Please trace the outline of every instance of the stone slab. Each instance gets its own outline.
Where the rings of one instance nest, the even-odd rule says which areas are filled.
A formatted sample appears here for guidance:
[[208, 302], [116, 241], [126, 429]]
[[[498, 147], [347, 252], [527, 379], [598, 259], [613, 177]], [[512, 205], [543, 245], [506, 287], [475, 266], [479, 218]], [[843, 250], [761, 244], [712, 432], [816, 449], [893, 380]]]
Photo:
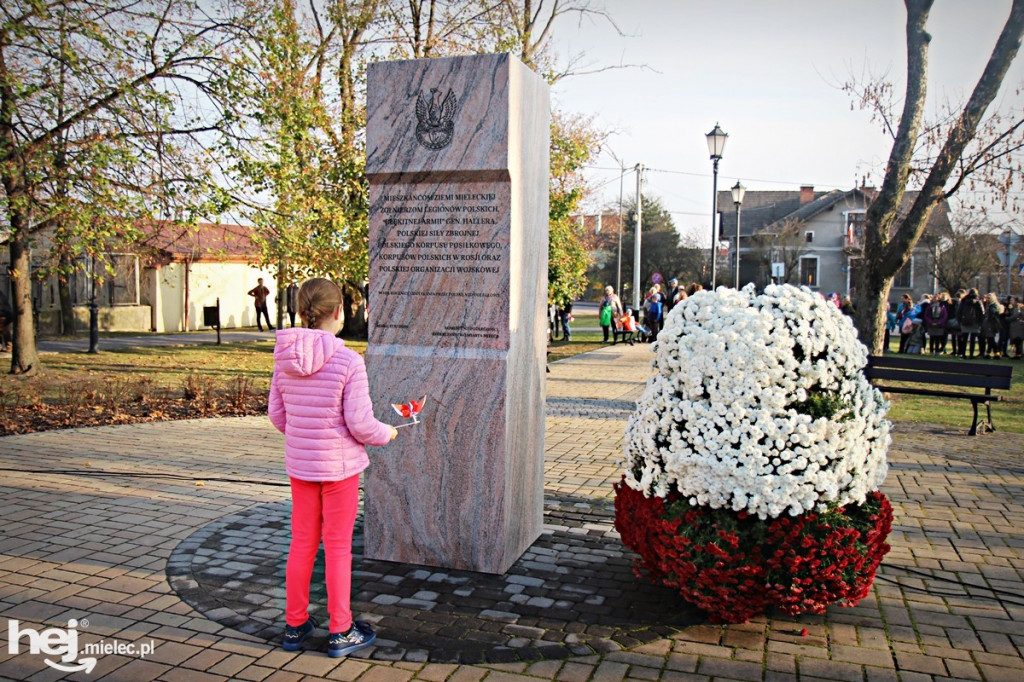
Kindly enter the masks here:
[[372, 64], [368, 76], [367, 174], [370, 182], [369, 344], [366, 359], [375, 406], [428, 396], [421, 420], [378, 454], [366, 477], [366, 556], [377, 559], [502, 574], [540, 534], [543, 521], [544, 371], [547, 247], [549, 108], [547, 84], [509, 54]]

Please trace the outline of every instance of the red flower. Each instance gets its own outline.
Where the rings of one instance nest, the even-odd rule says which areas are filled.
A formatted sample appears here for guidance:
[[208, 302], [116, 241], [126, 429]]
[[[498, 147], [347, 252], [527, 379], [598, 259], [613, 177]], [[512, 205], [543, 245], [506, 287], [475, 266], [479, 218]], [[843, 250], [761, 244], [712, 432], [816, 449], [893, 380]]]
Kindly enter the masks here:
[[868, 595], [878, 566], [890, 547], [884, 541], [891, 530], [892, 507], [882, 494], [873, 492], [863, 506], [851, 505], [823, 512], [763, 521], [744, 512], [691, 506], [675, 492], [664, 499], [648, 498], [620, 483], [615, 486], [616, 527], [625, 545], [638, 554], [637, 564], [650, 578], [677, 589], [684, 598], [707, 611], [711, 621], [742, 622], [759, 615], [772, 606], [787, 614], [823, 613], [830, 604], [853, 605]]

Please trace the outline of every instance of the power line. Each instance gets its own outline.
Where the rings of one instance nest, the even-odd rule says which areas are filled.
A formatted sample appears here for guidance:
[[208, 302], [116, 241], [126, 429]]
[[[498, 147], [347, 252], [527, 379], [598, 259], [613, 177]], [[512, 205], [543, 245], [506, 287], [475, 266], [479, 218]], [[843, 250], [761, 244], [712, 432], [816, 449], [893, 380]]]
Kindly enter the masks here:
[[[798, 186], [808, 185], [819, 186], [845, 187], [847, 183], [813, 183], [805, 181], [800, 182], [784, 180], [755, 178], [734, 176], [719, 175], [724, 179], [745, 180], [759, 183]], [[644, 167], [648, 171], [676, 175], [680, 175], [703, 178], [711, 178], [713, 174]], [[586, 165], [582, 167], [591, 170], [612, 171], [622, 171], [621, 168]], [[628, 171], [633, 169], [625, 169]]]

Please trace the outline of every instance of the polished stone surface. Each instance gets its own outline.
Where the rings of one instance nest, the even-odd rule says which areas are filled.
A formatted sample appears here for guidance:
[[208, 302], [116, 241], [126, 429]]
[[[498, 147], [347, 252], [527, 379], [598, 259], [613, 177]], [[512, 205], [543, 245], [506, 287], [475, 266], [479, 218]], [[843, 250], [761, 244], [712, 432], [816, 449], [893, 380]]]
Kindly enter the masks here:
[[541, 533], [543, 499], [544, 371], [547, 246], [549, 110], [547, 84], [508, 54], [371, 64], [368, 80], [367, 174], [370, 181], [369, 299], [370, 335], [366, 358], [374, 403], [380, 416], [390, 403], [428, 397], [419, 424], [403, 429], [399, 438], [374, 456], [375, 464], [366, 474], [366, 553], [369, 558], [502, 574]]

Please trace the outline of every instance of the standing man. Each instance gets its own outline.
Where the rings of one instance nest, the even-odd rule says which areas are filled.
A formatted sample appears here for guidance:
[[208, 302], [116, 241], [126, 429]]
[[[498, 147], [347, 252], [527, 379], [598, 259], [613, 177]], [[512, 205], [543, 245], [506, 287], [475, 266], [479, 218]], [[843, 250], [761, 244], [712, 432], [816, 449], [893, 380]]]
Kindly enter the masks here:
[[573, 302], [569, 299], [559, 310], [559, 317], [563, 332], [563, 337], [565, 342], [571, 341], [571, 334], [570, 323], [573, 319], [571, 314]]
[[293, 281], [286, 287], [286, 310], [290, 319], [290, 326], [295, 327], [295, 317], [297, 310], [297, 301], [298, 285]]
[[265, 287], [263, 278], [258, 278], [258, 285], [249, 291], [248, 295], [254, 297], [254, 303], [256, 311], [256, 319], [259, 330], [263, 331], [260, 315], [262, 314], [266, 319], [267, 325], [270, 330], [275, 330], [270, 320], [266, 301], [270, 293], [269, 289]]
[[668, 282], [668, 289], [663, 302], [663, 316], [667, 318], [667, 314], [671, 311], [675, 304], [679, 293], [678, 279], [672, 277]]

